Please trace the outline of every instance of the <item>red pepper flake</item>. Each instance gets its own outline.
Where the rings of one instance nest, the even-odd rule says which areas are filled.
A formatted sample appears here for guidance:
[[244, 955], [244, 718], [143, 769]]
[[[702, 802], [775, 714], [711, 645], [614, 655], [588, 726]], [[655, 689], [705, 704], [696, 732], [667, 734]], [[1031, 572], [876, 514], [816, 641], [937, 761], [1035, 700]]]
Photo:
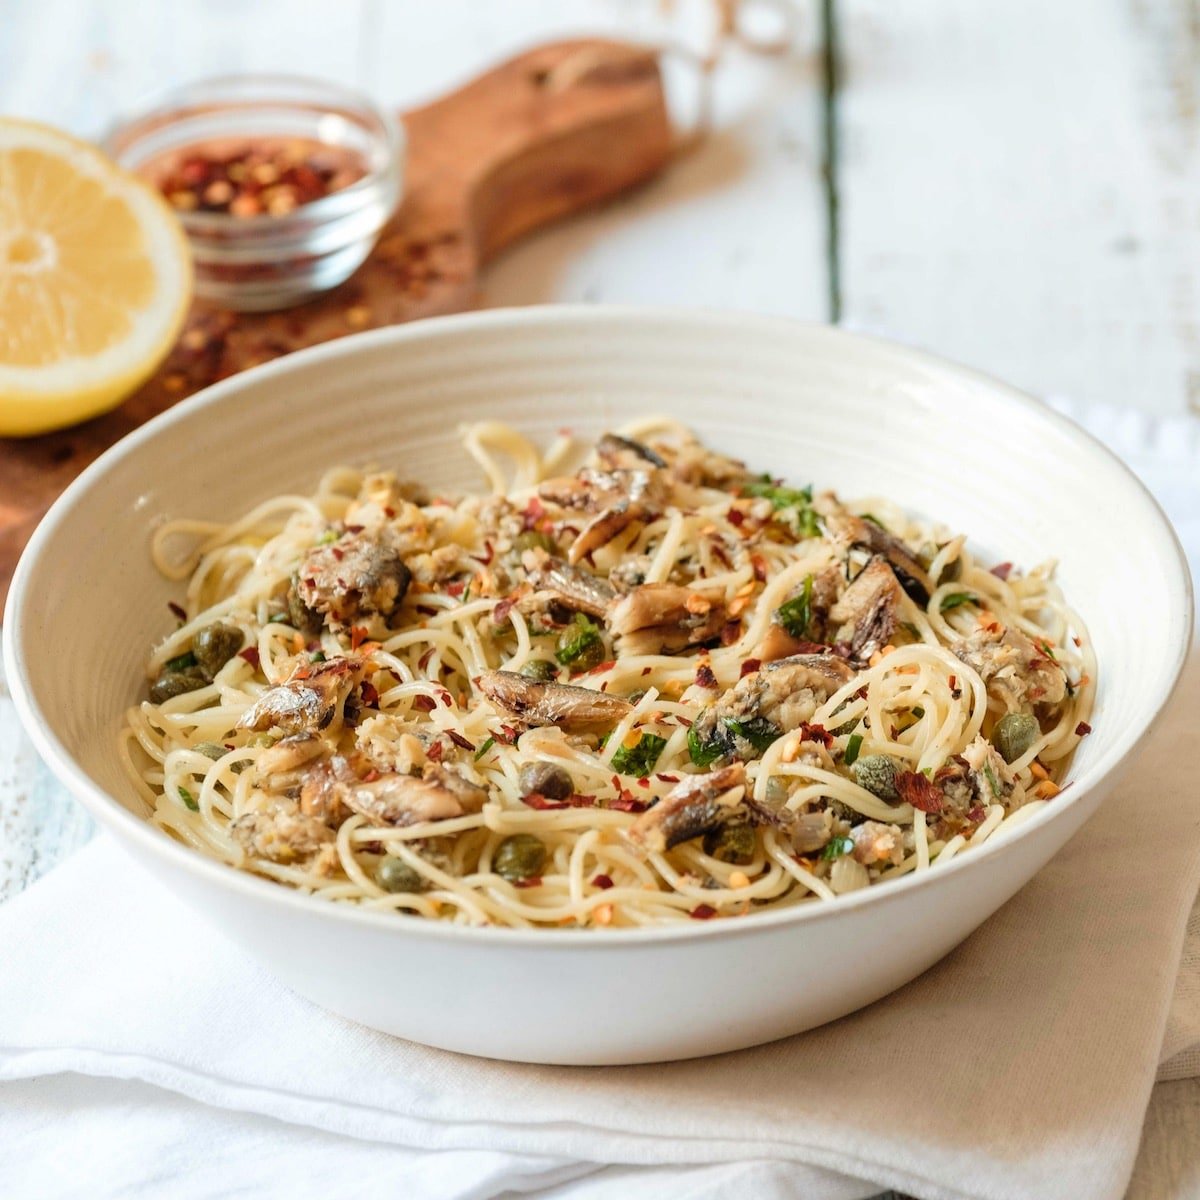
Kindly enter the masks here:
[[720, 641], [723, 646], [728, 646], [734, 644], [738, 639], [741, 633], [741, 624], [740, 620], [732, 620], [727, 622], [722, 628], [720, 635]]
[[500, 733], [497, 735], [498, 739], [506, 744], [513, 745], [517, 742], [519, 735], [518, 731], [513, 727], [503, 723], [500, 727]]
[[637, 786], [648, 789], [650, 785], [649, 777], [642, 777], [637, 780]]
[[717, 678], [708, 663], [702, 663], [696, 668], [695, 677], [695, 682], [697, 686], [711, 690], [718, 690], [718, 684]]
[[485, 554], [482, 556], [470, 556], [476, 561], [485, 566], [490, 565], [494, 557], [494, 549], [490, 540], [485, 540], [484, 544]]
[[642, 669], [641, 674], [643, 677], [650, 674], [652, 670], [651, 666], [647, 666]]
[[459, 747], [470, 752], [474, 752], [476, 748], [474, 744], [461, 734], [454, 730], [446, 730], [446, 735]]
[[329, 547], [330, 552], [336, 561], [342, 561], [345, 556], [345, 551], [341, 548], [335, 545]]
[[385, 515], [388, 519], [394, 519], [396, 515], [394, 508], [390, 506], [384, 506], [383, 511]]
[[372, 768], [362, 778], [362, 782], [370, 783], [376, 781], [382, 776], [378, 769]]
[[707, 904], [700, 904], [689, 912], [689, 916], [694, 919], [701, 920], [707, 920], [717, 916], [717, 910], [713, 907]]
[[762, 664], [760, 659], [756, 658], [748, 658], [741, 663], [740, 672], [740, 677], [744, 677], [759, 670]]
[[460, 597], [463, 593], [467, 585], [467, 581], [460, 580], [451, 582], [445, 586], [445, 592], [450, 596], [456, 598]]
[[711, 546], [712, 554], [728, 569], [732, 569], [732, 563], [723, 546], [718, 542], [714, 540]]
[[536, 810], [543, 811], [561, 810], [567, 808], [582, 808], [595, 806], [596, 795], [573, 793], [564, 800], [552, 800], [537, 792], [531, 792], [521, 797], [523, 803]]
[[349, 533], [356, 534], [362, 532], [366, 528], [362, 525], [355, 524], [353, 525], [347, 524], [345, 527], [345, 531]]
[[496, 624], [501, 624], [508, 618], [511, 611], [520, 597], [519, 593], [514, 592], [497, 603], [492, 611], [492, 619]]
[[415, 606], [416, 611], [426, 616], [437, 616], [439, 611], [436, 607], [428, 605], [419, 604]]
[[412, 704], [413, 708], [419, 711], [427, 713], [432, 712], [436, 706], [435, 702], [432, 697], [424, 694], [419, 694], [413, 698]]
[[444, 707], [453, 707], [454, 701], [450, 692], [444, 688], [439, 690], [439, 697]]
[[356, 650], [369, 638], [369, 632], [365, 627], [357, 626], [352, 626], [350, 632], [351, 649]]
[[533, 529], [541, 518], [545, 516], [546, 511], [539, 498], [535, 496], [531, 497], [522, 513], [523, 527], [527, 531]]
[[584, 673], [587, 675], [593, 675], [605, 672], [616, 666], [616, 660], [608, 660], [598, 664]]
[[1073, 635], [1072, 640], [1074, 644], [1077, 648], [1082, 648], [1082, 643], [1079, 637]]
[[676, 723], [685, 728], [690, 728], [693, 723], [690, 719], [676, 713], [675, 719]]
[[614, 886], [613, 880], [607, 874], [599, 874], [591, 880], [592, 886], [600, 890], [608, 890]]
[[737, 508], [731, 508], [727, 514], [727, 518], [731, 524], [737, 527], [741, 527], [744, 523], [746, 519], [746, 514]]
[[679, 782], [679, 776], [670, 774], [660, 773], [655, 776], [659, 781], [667, 783], [674, 784]]
[[801, 722], [801, 741], [811, 741], [818, 742], [828, 749], [832, 745], [833, 735], [820, 724], [810, 724], [806, 722]]
[[969, 810], [966, 817], [969, 822], [976, 824], [981, 823], [985, 816], [985, 810], [982, 805], [977, 805]]
[[418, 669], [422, 671], [426, 670], [432, 658], [436, 652], [437, 647], [431, 645], [422, 655], [418, 661]]
[[442, 761], [444, 753], [444, 747], [440, 739], [432, 742], [426, 752], [427, 758], [432, 762], [438, 763]]
[[1081, 721], [1076, 727], [1075, 732], [1076, 736], [1081, 737], [1086, 736], [1092, 732], [1092, 727], [1087, 723]]
[[605, 807], [612, 810], [635, 814], [645, 812], [649, 807], [648, 803], [637, 798], [627, 789], [621, 789], [620, 795], [606, 802]]
[[952, 674], [948, 678], [948, 683], [951, 690], [954, 691], [958, 689], [957, 680], [956, 675]]
[[364, 705], [370, 707], [374, 707], [378, 706], [380, 697], [378, 691], [374, 685], [364, 679], [360, 686], [360, 694]]
[[759, 582], [765, 582], [768, 574], [768, 565], [764, 557], [759, 554], [752, 554], [750, 560], [754, 574], [754, 578]]
[[1013, 562], [1004, 562], [997, 565], [990, 569], [990, 573], [1002, 581], [1007, 581], [1013, 568]]
[[181, 606], [174, 602], [168, 602], [168, 607], [172, 614], [181, 622], [186, 622], [187, 618], [186, 610]]
[[920, 811], [930, 814], [940, 813], [944, 797], [940, 789], [924, 775], [917, 772], [906, 771], [898, 773], [895, 778], [895, 785], [900, 798]]
[[256, 646], [249, 646], [238, 652], [238, 656], [248, 663], [257, 670], [260, 665], [260, 652]]
[[538, 876], [534, 876], [523, 879], [513, 881], [513, 886], [521, 889], [530, 888], [541, 887], [543, 882], [542, 877]]

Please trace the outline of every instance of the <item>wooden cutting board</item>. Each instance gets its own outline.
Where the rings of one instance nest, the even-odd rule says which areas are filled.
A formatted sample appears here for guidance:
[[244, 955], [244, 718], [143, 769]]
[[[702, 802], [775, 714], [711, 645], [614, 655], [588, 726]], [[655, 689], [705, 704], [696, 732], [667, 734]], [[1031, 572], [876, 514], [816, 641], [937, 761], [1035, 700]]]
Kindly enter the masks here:
[[196, 300], [177, 345], [154, 377], [116, 411], [71, 429], [27, 440], [0, 439], [0, 606], [22, 548], [49, 505], [92, 460], [137, 426], [212, 382], [297, 349], [365, 329], [471, 308], [482, 266], [503, 248], [533, 229], [606, 199], [657, 174], [671, 157], [672, 138], [656, 54], [643, 48], [611, 41], [579, 40], [542, 46], [516, 57], [441, 100], [402, 115], [409, 141], [403, 202], [369, 259], [347, 283], [300, 307], [269, 314], [235, 314]]

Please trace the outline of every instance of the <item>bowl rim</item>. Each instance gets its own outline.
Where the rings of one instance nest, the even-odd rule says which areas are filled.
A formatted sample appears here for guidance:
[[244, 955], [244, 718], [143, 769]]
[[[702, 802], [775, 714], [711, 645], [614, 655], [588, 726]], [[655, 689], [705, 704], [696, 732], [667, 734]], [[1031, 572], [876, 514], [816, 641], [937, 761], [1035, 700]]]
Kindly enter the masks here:
[[[567, 945], [614, 949], [766, 933], [783, 926], [829, 920], [916, 889], [943, 886], [974, 863], [1003, 856], [1042, 827], [1060, 818], [1127, 763], [1178, 687], [1190, 651], [1195, 615], [1190, 569], [1180, 540], [1161, 506], [1135, 473], [1100, 440], [1034, 397], [987, 374], [893, 340], [849, 331], [820, 322], [700, 307], [636, 305], [548, 304], [447, 315], [350, 335], [289, 354], [216, 383], [131, 431], [92, 463], [65, 490], [42, 519], [16, 565], [1, 631], [8, 686], [21, 722], [45, 764], [103, 827], [131, 840], [148, 855], [215, 886], [310, 917], [411, 936], [492, 946], [552, 949]], [[1155, 529], [1180, 607], [1183, 635], [1177, 642], [1161, 696], [1137, 718], [1127, 751], [1093, 777], [1074, 782], [1063, 804], [1045, 807], [1006, 836], [935, 870], [909, 873], [883, 887], [862, 889], [823, 904], [800, 904], [765, 910], [744, 921], [696, 922], [601, 931], [583, 928], [525, 929], [495, 926], [463, 926], [424, 920], [398, 920], [396, 914], [322, 900], [202, 854], [161, 833], [93, 781], [58, 738], [25, 680], [22, 630], [26, 613], [36, 607], [35, 597], [27, 593], [29, 579], [64, 521], [116, 463], [134, 455], [159, 433], [264, 382], [382, 345], [397, 345], [517, 326], [540, 325], [548, 331], [567, 324], [647, 323], [655, 321], [731, 335], [741, 329], [779, 335], [802, 330], [828, 338], [848, 349], [864, 344], [946, 377], [993, 393], [1053, 425], [1125, 478], [1158, 519]]]

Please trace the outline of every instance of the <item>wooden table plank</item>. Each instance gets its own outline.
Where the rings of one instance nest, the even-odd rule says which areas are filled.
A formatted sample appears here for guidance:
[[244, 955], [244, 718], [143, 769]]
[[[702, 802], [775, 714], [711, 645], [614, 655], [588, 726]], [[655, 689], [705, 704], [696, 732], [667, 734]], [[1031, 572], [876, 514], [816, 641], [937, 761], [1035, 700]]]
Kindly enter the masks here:
[[895, 335], [995, 373], [1030, 390], [1163, 412], [1200, 411], [1200, 224], [1195, 217], [1200, 185], [1200, 19], [1189, 0], [1060, 0], [1055, 4], [1023, 0], [985, 9], [952, 0], [838, 0], [843, 85], [837, 107], [842, 149], [838, 170], [845, 323]]

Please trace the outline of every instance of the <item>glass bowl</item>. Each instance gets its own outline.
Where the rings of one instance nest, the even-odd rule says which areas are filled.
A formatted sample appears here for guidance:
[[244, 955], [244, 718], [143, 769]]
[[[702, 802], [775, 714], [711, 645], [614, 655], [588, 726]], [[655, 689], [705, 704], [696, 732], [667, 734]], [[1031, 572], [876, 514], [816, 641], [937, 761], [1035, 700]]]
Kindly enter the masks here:
[[400, 124], [367, 99], [340, 85], [303, 77], [264, 74], [218, 77], [193, 83], [159, 96], [115, 128], [107, 139], [107, 149], [120, 164], [161, 188], [169, 165], [189, 156], [214, 157], [236, 145], [250, 148], [287, 142], [353, 165], [357, 180], [286, 211], [246, 216], [220, 211], [175, 209], [187, 234], [194, 258], [196, 295], [239, 312], [289, 307], [343, 282], [363, 263], [401, 198], [405, 140]]

